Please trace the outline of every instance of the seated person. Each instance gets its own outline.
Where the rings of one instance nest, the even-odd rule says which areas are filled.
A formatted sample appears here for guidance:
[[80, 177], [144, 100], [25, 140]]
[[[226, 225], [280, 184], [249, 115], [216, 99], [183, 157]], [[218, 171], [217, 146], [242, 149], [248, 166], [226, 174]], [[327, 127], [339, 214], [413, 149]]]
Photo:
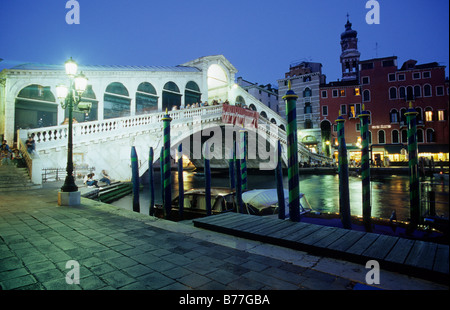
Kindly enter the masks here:
[[101, 173], [101, 177], [100, 181], [103, 182], [104, 182], [109, 186], [111, 183], [111, 179], [105, 170], [102, 170]]
[[94, 180], [94, 173], [91, 173], [87, 175], [86, 185], [89, 186], [96, 186], [94, 187], [99, 188], [98, 183], [98, 181], [96, 180]]

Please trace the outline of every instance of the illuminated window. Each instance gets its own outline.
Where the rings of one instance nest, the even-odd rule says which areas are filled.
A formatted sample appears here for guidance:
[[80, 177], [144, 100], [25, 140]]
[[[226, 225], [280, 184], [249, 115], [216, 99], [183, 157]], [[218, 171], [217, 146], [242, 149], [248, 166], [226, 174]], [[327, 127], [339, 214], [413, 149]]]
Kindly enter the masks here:
[[355, 110], [355, 106], [353, 105], [349, 105], [349, 117], [356, 117]]
[[355, 94], [355, 96], [360, 96], [360, 89], [359, 88], [355, 88], [354, 90]]
[[343, 97], [347, 94], [345, 94], [345, 89], [341, 89], [343, 90], [340, 90], [340, 96]]
[[427, 108], [425, 111], [425, 121], [429, 122], [433, 120], [432, 119], [433, 114], [431, 108]]
[[445, 120], [444, 111], [445, 110], [439, 110], [438, 113], [438, 121], [443, 121]]

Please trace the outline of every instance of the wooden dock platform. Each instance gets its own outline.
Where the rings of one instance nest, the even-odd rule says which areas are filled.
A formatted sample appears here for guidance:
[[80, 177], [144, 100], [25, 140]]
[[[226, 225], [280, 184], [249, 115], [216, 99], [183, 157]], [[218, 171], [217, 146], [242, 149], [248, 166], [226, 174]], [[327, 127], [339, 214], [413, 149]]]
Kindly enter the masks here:
[[381, 270], [389, 270], [445, 284], [449, 284], [449, 246], [435, 243], [351, 230], [340, 228], [285, 220], [269, 217], [264, 217], [230, 212], [193, 220], [193, 224], [197, 227], [219, 232], [303, 251], [316, 255], [335, 258], [363, 264], [372, 259], [377, 260]]

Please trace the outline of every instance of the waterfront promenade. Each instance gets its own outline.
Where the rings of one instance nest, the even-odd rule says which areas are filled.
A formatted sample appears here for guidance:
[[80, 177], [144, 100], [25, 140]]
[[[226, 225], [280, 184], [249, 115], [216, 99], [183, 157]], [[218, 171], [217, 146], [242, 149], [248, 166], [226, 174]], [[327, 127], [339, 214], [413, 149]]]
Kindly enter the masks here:
[[[24, 191], [1, 191], [0, 210], [0, 285], [3, 290], [23, 289], [28, 290], [229, 290], [352, 290], [369, 288], [364, 280], [369, 269], [362, 265], [325, 257], [311, 255], [301, 251], [232, 236], [195, 227], [189, 223], [176, 223], [155, 218], [84, 198], [81, 205], [76, 207], [62, 207], [57, 205], [58, 183], [46, 183], [43, 188]], [[371, 286], [387, 290], [448, 290], [448, 286], [381, 269], [380, 284]], [[72, 260], [78, 262], [80, 267], [80, 284], [66, 284], [66, 275], [71, 269], [66, 267], [66, 263]]]

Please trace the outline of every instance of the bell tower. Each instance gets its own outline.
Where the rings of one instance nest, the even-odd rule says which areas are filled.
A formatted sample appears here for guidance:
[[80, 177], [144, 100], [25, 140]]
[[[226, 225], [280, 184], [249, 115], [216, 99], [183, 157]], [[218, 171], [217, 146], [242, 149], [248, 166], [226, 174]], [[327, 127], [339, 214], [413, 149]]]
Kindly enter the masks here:
[[360, 54], [357, 47], [357, 31], [351, 29], [352, 25], [349, 21], [349, 16], [347, 13], [347, 22], [345, 25], [345, 31], [341, 35], [341, 42], [340, 40], [342, 54], [341, 52], [340, 60], [342, 67], [342, 81], [355, 80], [359, 79], [359, 66]]

